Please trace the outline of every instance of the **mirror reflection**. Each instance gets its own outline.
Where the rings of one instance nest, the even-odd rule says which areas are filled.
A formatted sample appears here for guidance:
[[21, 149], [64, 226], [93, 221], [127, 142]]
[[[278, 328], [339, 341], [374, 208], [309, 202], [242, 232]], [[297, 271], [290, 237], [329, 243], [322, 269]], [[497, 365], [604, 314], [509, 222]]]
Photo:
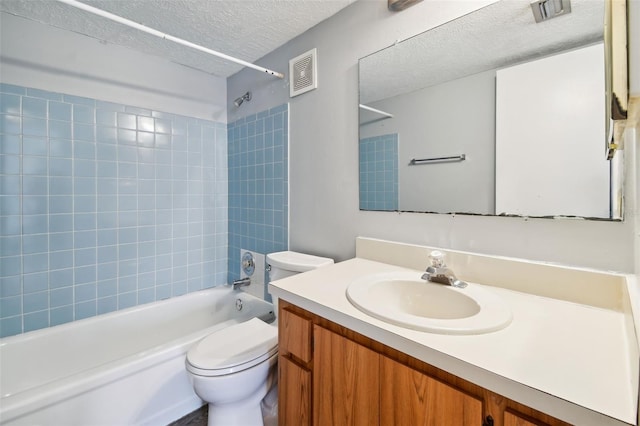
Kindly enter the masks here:
[[570, 8], [552, 19], [536, 23], [529, 0], [502, 0], [472, 13], [360, 59], [360, 138], [359, 142], [360, 208], [364, 210], [402, 211], [543, 217], [572, 216], [605, 219], [621, 219], [621, 154], [608, 162], [602, 149], [605, 138], [605, 86], [603, 37], [604, 1], [571, 0]]

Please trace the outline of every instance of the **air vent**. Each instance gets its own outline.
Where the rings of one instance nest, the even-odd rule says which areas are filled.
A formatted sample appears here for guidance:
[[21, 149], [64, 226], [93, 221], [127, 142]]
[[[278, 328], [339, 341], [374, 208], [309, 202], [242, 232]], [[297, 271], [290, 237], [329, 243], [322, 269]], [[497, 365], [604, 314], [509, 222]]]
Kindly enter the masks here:
[[317, 88], [317, 49], [315, 48], [289, 61], [290, 91], [290, 97], [296, 96]]

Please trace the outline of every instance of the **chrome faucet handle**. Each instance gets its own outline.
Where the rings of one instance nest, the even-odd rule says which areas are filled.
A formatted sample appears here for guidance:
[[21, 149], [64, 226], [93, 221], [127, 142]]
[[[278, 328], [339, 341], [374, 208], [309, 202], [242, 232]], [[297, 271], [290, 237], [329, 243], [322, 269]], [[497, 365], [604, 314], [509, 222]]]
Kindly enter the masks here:
[[468, 284], [455, 276], [454, 272], [447, 267], [444, 260], [445, 258], [445, 254], [437, 250], [435, 250], [430, 253], [429, 258], [431, 262], [431, 265], [427, 267], [425, 272], [421, 278], [428, 281], [448, 285], [459, 288], [465, 288]]
[[242, 257], [241, 260], [241, 267], [244, 273], [248, 276], [254, 275], [253, 274], [255, 270], [255, 262], [253, 256], [250, 252], [245, 252]]
[[441, 268], [446, 267], [445, 260], [445, 254], [437, 250], [434, 250], [430, 252], [429, 258], [431, 262], [431, 266], [435, 268]]
[[449, 280], [451, 281], [450, 285], [457, 288], [466, 288], [468, 285], [468, 283], [464, 281], [454, 278], [453, 280]]

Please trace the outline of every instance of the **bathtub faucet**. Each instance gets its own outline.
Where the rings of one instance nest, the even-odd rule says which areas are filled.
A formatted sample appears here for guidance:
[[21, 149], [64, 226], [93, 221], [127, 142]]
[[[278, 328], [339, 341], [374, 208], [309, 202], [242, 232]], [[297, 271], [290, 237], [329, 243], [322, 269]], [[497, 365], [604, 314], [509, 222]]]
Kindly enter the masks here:
[[236, 290], [242, 287], [248, 286], [252, 283], [250, 277], [246, 277], [240, 279], [234, 280], [232, 284], [233, 290]]

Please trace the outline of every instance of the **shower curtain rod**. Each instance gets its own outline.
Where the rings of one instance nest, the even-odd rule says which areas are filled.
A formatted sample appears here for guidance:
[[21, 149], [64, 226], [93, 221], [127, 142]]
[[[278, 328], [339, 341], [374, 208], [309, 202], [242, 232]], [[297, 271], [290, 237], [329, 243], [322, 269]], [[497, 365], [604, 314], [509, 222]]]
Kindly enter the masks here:
[[359, 104], [359, 108], [362, 109], [376, 113], [384, 116], [384, 118], [393, 118], [394, 116], [393, 114], [377, 109], [371, 107], [364, 104]]
[[119, 23], [139, 30], [155, 36], [161, 38], [177, 43], [232, 62], [239, 64], [252, 69], [272, 75], [279, 78], [284, 78], [284, 74], [271, 70], [231, 56], [213, 50], [162, 32], [122, 17], [92, 6], [86, 4], [76, 0], [56, 0], [60, 2]]

